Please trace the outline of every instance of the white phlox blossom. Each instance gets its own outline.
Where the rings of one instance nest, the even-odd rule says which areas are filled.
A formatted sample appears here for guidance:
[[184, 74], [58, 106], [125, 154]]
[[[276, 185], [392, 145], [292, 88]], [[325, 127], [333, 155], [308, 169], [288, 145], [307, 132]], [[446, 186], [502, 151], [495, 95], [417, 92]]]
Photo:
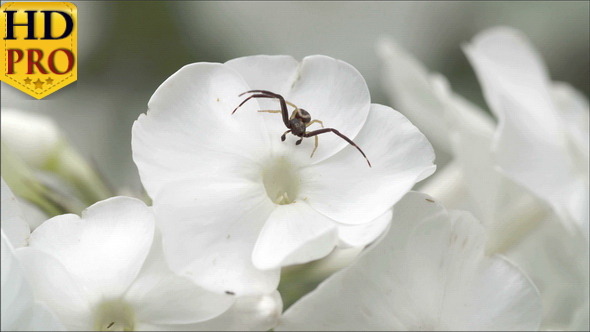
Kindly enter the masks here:
[[3, 143], [22, 158], [28, 164], [37, 168], [42, 168], [59, 148], [63, 144], [64, 138], [57, 125], [51, 118], [32, 113], [28, 113], [12, 108], [2, 109], [1, 116], [1, 138]]
[[32, 294], [32, 287], [26, 279], [20, 261], [15, 255], [15, 249], [27, 246], [30, 234], [30, 229], [23, 212], [22, 207], [2, 177], [1, 182], [1, 270], [1, 311], [1, 331], [31, 331], [46, 330], [50, 331], [63, 330], [63, 326], [52, 312]]
[[551, 82], [544, 63], [527, 38], [518, 31], [502, 26], [479, 33], [464, 49], [478, 77], [488, 105], [499, 121], [493, 141], [494, 159], [501, 170], [508, 178], [521, 185], [552, 208], [556, 215], [550, 213], [538, 219], [542, 220], [541, 225], [520, 243], [505, 254], [519, 264], [530, 276], [540, 289], [543, 297], [544, 315], [543, 329], [588, 330], [588, 320], [579, 319], [580, 311], [587, 311], [589, 299], [589, 251], [588, 247], [589, 179], [589, 108], [587, 99], [567, 84]]
[[19, 261], [15, 254], [15, 249], [28, 245], [30, 230], [29, 226], [25, 220], [21, 206], [3, 178], [0, 180], [1, 192], [1, 319], [1, 331], [10, 331], [64, 330], [64, 328], [46, 306], [35, 299], [31, 287], [25, 277]]
[[587, 99], [564, 84], [552, 85], [544, 63], [527, 38], [518, 31], [509, 28], [499, 27], [480, 32], [464, 49], [478, 77], [488, 105], [499, 121], [494, 143], [495, 155], [498, 164], [506, 175], [548, 203], [569, 227], [578, 227], [574, 232], [583, 231], [588, 239], [589, 197], [589, 111]]
[[485, 330], [534, 330], [538, 328], [541, 318], [541, 304], [538, 292], [532, 282], [517, 268], [500, 256], [485, 256], [485, 230], [471, 214], [461, 211], [448, 211], [441, 205], [425, 194], [410, 192], [395, 207], [391, 227], [386, 235], [367, 249], [353, 264], [325, 280], [317, 289], [305, 296], [286, 311], [277, 330]]
[[[280, 267], [314, 260], [328, 255], [337, 245], [352, 246], [368, 244], [383, 232], [390, 220], [392, 206], [416, 183], [434, 172], [432, 148], [426, 139], [405, 117], [388, 107], [371, 103], [368, 89], [360, 73], [347, 63], [324, 56], [308, 56], [300, 63], [288, 56], [251, 56], [232, 60], [225, 63], [198, 63], [185, 66], [165, 81], [150, 98], [148, 113], [140, 116], [133, 126], [132, 149], [142, 182], [152, 199], [157, 221], [162, 231], [164, 251], [172, 269], [209, 289], [242, 295], [272, 292], [277, 286]], [[309, 112], [312, 118], [322, 121], [325, 127], [334, 128], [354, 141], [366, 154], [371, 164], [370, 168], [358, 150], [333, 133], [319, 135], [319, 147], [311, 158], [315, 138], [307, 138], [299, 145], [295, 145], [296, 137], [289, 134], [283, 143], [279, 137], [287, 130], [279, 114], [256, 112], [260, 110], [280, 111], [279, 100], [254, 98], [246, 103], [232, 115], [232, 111], [249, 95], [239, 95], [253, 89], [271, 91], [282, 96], [289, 102]], [[320, 123], [312, 123], [307, 132], [321, 128]]]
[[155, 224], [152, 210], [136, 198], [114, 197], [94, 204], [84, 211], [81, 217], [71, 214], [57, 216], [45, 222], [31, 234], [29, 247], [19, 249], [16, 254], [21, 261], [35, 296], [52, 310], [68, 330], [98, 330], [102, 331], [131, 330], [154, 330], [167, 329], [196, 323], [217, 317], [228, 310], [235, 301], [234, 296], [216, 294], [202, 289], [189, 280], [172, 273], [167, 267], [161, 251], [161, 245], [155, 230]]
[[[379, 52], [386, 65], [387, 73], [384, 77], [395, 96], [404, 95], [404, 102], [398, 107], [403, 113], [408, 107], [422, 119], [437, 119], [438, 127], [432, 123], [424, 128], [438, 128], [437, 135], [446, 137], [443, 146], [452, 152], [454, 159], [423, 186], [423, 190], [454, 208], [466, 209], [474, 213], [486, 228], [488, 237], [486, 250], [489, 254], [498, 253], [503, 254], [525, 271], [540, 290], [543, 302], [543, 329], [588, 330], [588, 321], [581, 312], [588, 311], [588, 249], [587, 234], [582, 227], [577, 227], [567, 215], [552, 213], [551, 206], [544, 197], [537, 195], [535, 191], [514, 181], [512, 176], [498, 166], [498, 155], [504, 155], [507, 144], [501, 145], [496, 143], [503, 128], [500, 124], [497, 129], [493, 120], [479, 108], [452, 92], [444, 78], [437, 74], [429, 74], [421, 64], [399, 46], [390, 41], [383, 41], [380, 45]], [[588, 108], [586, 99], [566, 84], [554, 82], [552, 89], [553, 102], [571, 128], [562, 133], [583, 145], [582, 132], [587, 131]], [[528, 43], [517, 33], [508, 28], [486, 30], [482, 35], [493, 35], [497, 38], [511, 40], [515, 45], [503, 48], [518, 53], [513, 56], [525, 63], [527, 55], [533, 63], [538, 62], [538, 56], [532, 56]], [[541, 135], [540, 128], [531, 128], [526, 116], [518, 117], [523, 122], [513, 122], [511, 126], [518, 126], [523, 134]], [[574, 163], [570, 170], [583, 186], [585, 180], [582, 173], [577, 173], [577, 167], [585, 167], [582, 159]], [[560, 176], [563, 168], [546, 166], [546, 177]], [[560, 152], [566, 157], [576, 161], [576, 153], [569, 149]], [[531, 111], [520, 107], [510, 112], [526, 112]], [[544, 141], [534, 141], [541, 148]], [[576, 211], [578, 215], [583, 215], [583, 208]], [[521, 152], [533, 154], [539, 150]], [[518, 86], [524, 90], [527, 85], [523, 84]], [[515, 139], [514, 145], [523, 144]]]
[[[7, 237], [2, 228], [1, 233], [1, 328], [2, 331], [59, 331], [64, 330], [64, 327], [59, 321], [55, 315], [49, 310], [45, 304], [36, 300], [33, 294], [32, 287], [26, 279], [21, 265], [18, 259], [15, 255], [15, 250]], [[2, 208], [4, 211], [5, 207], [3, 204]]]

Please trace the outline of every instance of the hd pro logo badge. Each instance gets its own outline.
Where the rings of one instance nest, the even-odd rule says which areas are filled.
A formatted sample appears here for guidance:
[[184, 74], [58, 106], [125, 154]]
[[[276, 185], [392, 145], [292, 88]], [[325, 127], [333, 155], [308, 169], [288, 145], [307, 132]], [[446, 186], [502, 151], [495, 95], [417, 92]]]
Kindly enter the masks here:
[[43, 98], [77, 80], [77, 10], [75, 5], [67, 2], [8, 2], [1, 6], [1, 24], [4, 30], [4, 34], [2, 42], [2, 81], [38, 99]]

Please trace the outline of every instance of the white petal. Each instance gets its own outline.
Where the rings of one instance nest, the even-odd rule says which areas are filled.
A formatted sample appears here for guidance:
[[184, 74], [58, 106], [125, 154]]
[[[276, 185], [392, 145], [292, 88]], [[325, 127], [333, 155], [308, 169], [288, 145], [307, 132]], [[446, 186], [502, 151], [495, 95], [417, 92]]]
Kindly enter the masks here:
[[338, 224], [338, 236], [343, 246], [347, 246], [356, 247], [368, 245], [384, 233], [389, 226], [391, 221], [393, 211], [390, 209], [369, 223], [356, 225]]
[[235, 304], [227, 311], [221, 315], [213, 319], [199, 323], [183, 325], [145, 324], [140, 325], [138, 329], [168, 331], [172, 330], [179, 331], [266, 331], [275, 327], [282, 311], [282, 301], [278, 292], [274, 291], [273, 293], [266, 295], [237, 297]]
[[6, 330], [17, 329], [22, 322], [28, 318], [29, 311], [34, 301], [32, 293], [24, 277], [20, 266], [14, 255], [14, 250], [10, 242], [3, 229], [1, 232], [1, 291], [2, 311], [2, 331]]
[[2, 177], [1, 182], [1, 227], [12, 245], [17, 248], [27, 245], [30, 233], [30, 229], [28, 224], [25, 220], [23, 212], [16, 198]]
[[43, 168], [48, 162], [53, 153], [58, 149], [58, 145], [63, 142], [63, 137], [55, 122], [49, 117], [39, 114], [28, 113], [15, 109], [7, 109], [3, 108], [1, 115], [1, 134], [2, 142], [5, 144], [29, 165], [36, 168]]
[[2, 310], [1, 317], [1, 331], [39, 331], [64, 330], [64, 328], [51, 311], [43, 304], [35, 301], [31, 288], [27, 280], [25, 279], [24, 272], [4, 231], [1, 231], [1, 306]]
[[228, 291], [240, 295], [267, 293], [273, 291], [278, 284], [279, 270], [261, 271], [253, 266], [251, 256], [258, 234], [275, 205], [267, 197], [262, 184], [244, 180], [240, 182], [226, 177], [203, 179], [170, 184], [156, 198], [154, 207], [159, 227], [162, 232], [164, 252], [172, 270], [195, 281], [199, 285], [222, 294]]
[[[316, 55], [305, 57], [300, 65], [290, 56], [255, 56], [241, 58], [229, 61], [227, 65], [239, 71], [252, 89], [265, 89], [282, 95], [288, 101], [308, 111], [314, 119], [323, 120], [324, 126], [335, 128], [351, 138], [355, 137], [366, 120], [369, 109], [370, 98], [367, 86], [359, 72], [349, 64], [329, 57]], [[287, 130], [279, 115], [259, 114], [259, 121], [265, 121], [267, 131], [270, 133], [271, 143], [276, 154], [296, 155], [301, 159], [310, 163], [317, 163], [341, 150], [347, 144], [338, 138], [322, 136], [322, 142], [311, 160], [309, 156], [313, 149], [314, 139], [306, 139], [300, 146], [294, 146], [294, 136], [282, 143], [279, 138], [281, 134]], [[258, 100], [263, 109], [279, 109], [277, 101]], [[322, 128], [318, 125], [308, 128], [308, 132]], [[289, 116], [293, 108], [289, 107]]]
[[575, 167], [577, 167], [577, 174], [585, 178], [585, 183], [578, 187], [578, 192], [573, 193], [568, 208], [575, 220], [579, 220], [582, 226], [582, 230], [588, 240], [589, 228], [589, 192], [588, 181], [590, 145], [589, 122], [589, 106], [588, 101], [584, 95], [566, 83], [555, 83], [552, 88], [553, 97], [557, 108], [566, 125], [570, 140], [569, 143], [570, 153]]
[[426, 68], [397, 43], [390, 39], [381, 39], [378, 44], [377, 52], [385, 66], [385, 70], [382, 76], [386, 90], [394, 107], [410, 119], [416, 126], [420, 128], [436, 148], [448, 153], [450, 149], [450, 145], [447, 128], [445, 125], [444, 106], [434, 92], [430, 76]]
[[240, 330], [263, 331], [269, 330], [275, 326], [282, 312], [282, 301], [279, 293], [276, 291], [267, 295], [243, 297], [237, 299], [236, 303], [224, 314], [214, 319], [197, 326], [199, 330]]
[[[477, 74], [488, 103], [499, 120], [499, 124], [495, 142], [496, 155], [499, 166], [515, 181], [521, 184], [546, 201], [566, 220], [577, 214], [569, 209], [574, 196], [588, 188], [581, 180], [585, 175], [579, 174], [568, 148], [567, 128], [555, 108], [551, 95], [548, 76], [541, 60], [526, 38], [516, 31], [508, 28], [495, 28], [483, 32], [476, 36], [471, 44], [465, 47], [465, 51]], [[578, 223], [584, 223], [578, 219]]]
[[261, 114], [255, 111], [259, 108], [256, 100], [248, 102], [233, 115], [231, 114], [244, 98], [237, 95], [248, 90], [248, 86], [237, 72], [227, 66], [211, 63], [199, 63], [185, 66], [165, 81], [154, 94], [150, 100], [147, 115], [141, 115], [134, 124], [132, 132], [132, 147], [134, 160], [138, 167], [142, 182], [150, 196], [154, 197], [164, 184], [191, 177], [195, 174], [227, 174], [239, 172], [243, 164], [260, 162], [263, 156], [269, 153], [268, 133], [260, 119]]
[[[552, 215], [541, 220], [539, 226], [530, 231], [524, 238], [504, 253], [506, 257], [520, 266], [531, 278], [540, 290], [543, 304], [543, 321], [540, 329], [565, 330], [571, 330], [570, 326], [576, 321], [576, 311], [582, 310], [585, 305], [587, 318], [587, 310], [590, 279], [589, 272], [588, 240], [581, 233], [573, 234], [566, 229], [556, 216]], [[585, 330], [578, 327], [576, 330]]]
[[26, 200], [18, 200], [20, 206], [23, 213], [24, 218], [27, 223], [32, 231], [38, 227], [42, 223], [49, 219], [46, 214], [46, 213], [41, 210], [38, 206]]
[[430, 177], [418, 186], [419, 191], [427, 194], [435, 198], [449, 208], [458, 209], [469, 210], [471, 207], [468, 200], [468, 194], [464, 179], [463, 170], [457, 161], [452, 161], [440, 169], [439, 169]]
[[205, 290], [186, 278], [173, 274], [169, 269], [163, 255], [160, 235], [156, 237], [151, 250], [141, 271], [125, 296], [126, 300], [134, 307], [137, 320], [145, 323], [158, 324], [185, 324], [203, 321], [218, 316], [227, 310], [234, 302], [234, 297], [226, 294], [222, 295]]
[[[454, 220], [451, 236], [447, 238], [452, 242], [445, 253], [439, 255], [447, 265], [444, 277], [446, 281], [441, 314], [443, 318], [439, 324], [460, 330], [535, 330], [539, 327], [542, 316], [542, 306], [539, 292], [531, 280], [516, 266], [499, 256], [483, 257], [485, 243], [484, 230], [470, 214], [458, 211], [449, 213]], [[427, 233], [423, 233], [425, 242], [430, 238]]]
[[271, 269], [289, 265], [305, 263], [325, 256], [330, 253], [337, 243], [337, 234], [336, 223], [315, 211], [305, 202], [300, 201], [292, 204], [277, 206], [269, 217], [261, 231], [252, 254], [252, 260], [255, 266], [261, 269]]
[[480, 218], [488, 231], [488, 252], [493, 253], [502, 252], [525, 234], [533, 227], [538, 224], [539, 220], [548, 210], [543, 202], [515, 183], [498, 170], [490, 157], [489, 149], [491, 142], [490, 138], [484, 137], [477, 133], [465, 131], [461, 133], [456, 133], [454, 145], [458, 161], [462, 164], [463, 173], [473, 212]]
[[532, 330], [538, 328], [541, 317], [541, 307], [536, 288], [519, 270], [499, 257], [488, 258], [483, 255], [485, 240], [483, 230], [475, 220], [464, 213], [454, 213], [450, 215], [439, 205], [430, 201], [428, 196], [411, 192], [395, 207], [392, 225], [387, 236], [360, 256], [356, 263], [327, 279], [314, 291], [289, 308], [277, 330], [496, 330]]
[[[289, 93], [297, 80], [300, 78], [300, 65], [293, 57], [278, 55], [279, 56], [258, 55], [238, 58], [226, 62], [226, 65], [239, 72], [252, 90], [267, 90], [281, 95], [285, 98], [287, 102], [292, 102], [289, 98]], [[295, 159], [300, 159], [308, 163], [316, 162], [317, 158], [310, 159], [309, 156], [313, 148], [313, 140], [306, 140], [299, 146], [294, 145], [294, 136], [288, 134], [288, 138], [284, 143], [280, 139], [281, 136], [287, 129], [281, 117], [281, 114], [258, 113], [258, 121], [264, 122], [266, 130], [270, 136], [271, 149], [275, 155], [289, 155]], [[278, 99], [266, 99], [260, 98], [256, 99], [260, 110], [281, 110]], [[288, 114], [291, 115], [292, 107], [288, 106]], [[247, 98], [246, 94], [243, 98]]]
[[19, 326], [19, 329], [14, 328], [6, 329], [3, 328], [2, 330], [11, 330], [34, 331], [64, 331], [66, 330], [64, 326], [58, 319], [49, 309], [44, 303], [35, 303], [33, 307], [31, 312], [31, 316], [26, 318], [22, 325]]
[[55, 257], [77, 278], [90, 290], [101, 296], [120, 296], [126, 290], [137, 275], [149, 251], [152, 241], [154, 229], [154, 218], [150, 209], [141, 201], [133, 198], [123, 197], [114, 197], [94, 204], [84, 211], [81, 218], [75, 215], [69, 214], [55, 217], [42, 224], [31, 235], [30, 246], [48, 253]]
[[349, 146], [336, 155], [320, 163], [301, 170], [302, 185], [301, 194], [313, 208], [340, 223], [349, 224], [360, 224], [370, 222], [384, 213], [390, 208], [419, 181], [432, 174], [436, 168], [433, 164], [434, 154], [431, 146], [423, 134], [402, 115], [388, 107], [372, 103], [367, 122], [354, 141], [364, 151], [373, 166], [368, 168], [367, 163], [356, 148]]
[[299, 63], [293, 57], [281, 55], [276, 56], [260, 55], [250, 56], [233, 59], [225, 63], [225, 64], [238, 72], [246, 81], [250, 89], [263, 90], [268, 90], [281, 95], [286, 95], [291, 89], [293, 85], [298, 78], [299, 72]]
[[17, 250], [17, 256], [22, 262], [32, 289], [36, 297], [49, 308], [50, 308], [64, 325], [70, 330], [89, 330], [93, 328], [93, 322], [91, 312], [90, 294], [86, 292], [85, 287], [76, 280], [66, 269], [62, 264], [53, 257], [39, 250], [28, 247]]
[[496, 167], [494, 158], [490, 153], [492, 146], [492, 132], [473, 126], [457, 113], [455, 113], [455, 122], [451, 130], [451, 140], [456, 162], [460, 168], [463, 182], [467, 192], [467, 200], [469, 208], [482, 222], [488, 231], [488, 252], [501, 252], [538, 222], [539, 215], [545, 212], [545, 207], [533, 196], [520, 186], [508, 178]]
[[[304, 58], [299, 69], [299, 76], [293, 85], [291, 91], [286, 95], [289, 101], [309, 112], [312, 118], [323, 121], [325, 127], [335, 128], [353, 140], [363, 127], [368, 116], [370, 105], [370, 97], [368, 88], [361, 74], [352, 66], [348, 63], [325, 56], [315, 55]], [[348, 143], [334, 135], [322, 135], [320, 139], [322, 142], [314, 155], [312, 162], [317, 163], [329, 157], [344, 148]], [[313, 139], [306, 139], [305, 145], [301, 145], [298, 150], [305, 150], [307, 155], [313, 148]], [[308, 128], [308, 132], [314, 129], [321, 129], [315, 126]]]

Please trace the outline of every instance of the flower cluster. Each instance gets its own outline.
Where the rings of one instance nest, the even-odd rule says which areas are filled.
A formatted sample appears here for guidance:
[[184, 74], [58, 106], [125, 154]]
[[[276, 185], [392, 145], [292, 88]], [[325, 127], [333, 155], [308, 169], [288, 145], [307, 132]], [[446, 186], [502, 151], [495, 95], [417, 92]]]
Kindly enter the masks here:
[[[377, 50], [385, 65], [384, 81], [399, 112], [387, 106], [371, 103], [369, 91], [361, 74], [349, 64], [326, 56], [307, 56], [300, 63], [289, 56], [249, 56], [222, 63], [194, 63], [181, 68], [158, 88], [131, 129], [133, 159], [150, 202], [114, 194], [50, 122], [22, 119], [18, 111], [2, 112], [2, 330], [414, 330], [515, 330], [588, 329], [588, 102], [568, 85], [551, 83], [535, 51], [521, 34], [505, 27], [482, 32], [463, 48], [476, 71], [495, 119], [453, 92], [444, 76], [432, 75], [396, 43], [384, 39]], [[54, 217], [35, 223], [20, 196]], [[435, 174], [435, 151], [429, 141], [452, 160]], [[291, 284], [311, 282], [309, 289], [289, 292]], [[40, 128], [34, 132], [17, 129], [30, 120]], [[78, 197], [77, 205], [63, 204], [65, 198]], [[48, 184], [37, 179], [41, 172], [52, 179]], [[89, 201], [82, 212], [74, 208]], [[55, 186], [73, 189], [54, 192]]]

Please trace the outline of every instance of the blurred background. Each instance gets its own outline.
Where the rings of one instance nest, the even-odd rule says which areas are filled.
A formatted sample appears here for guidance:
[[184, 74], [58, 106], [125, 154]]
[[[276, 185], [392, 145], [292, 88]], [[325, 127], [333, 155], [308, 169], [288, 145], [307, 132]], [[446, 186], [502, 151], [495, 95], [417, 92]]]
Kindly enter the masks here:
[[27, 112], [44, 114], [53, 118], [82, 154], [93, 161], [110, 182], [133, 192], [139, 191], [140, 186], [136, 168], [131, 157], [131, 125], [138, 115], [145, 112], [150, 96], [165, 79], [186, 64], [200, 61], [223, 62], [236, 57], [258, 54], [287, 54], [299, 59], [312, 54], [323, 54], [346, 61], [358, 69], [366, 79], [374, 103], [392, 104], [381, 86], [381, 64], [375, 52], [376, 41], [382, 36], [391, 36], [430, 68], [446, 76], [456, 92], [485, 108], [479, 85], [461, 49], [461, 45], [485, 28], [498, 25], [512, 26], [523, 31], [540, 52], [548, 67], [553, 80], [568, 82], [588, 96], [590, 88], [589, 2], [510, 1], [492, 2], [437, 1], [401, 2], [326, 2], [170, 1], [128, 2], [85, 1], [77, 2], [79, 23], [79, 81], [39, 101], [2, 82], [1, 109], [17, 108]]

